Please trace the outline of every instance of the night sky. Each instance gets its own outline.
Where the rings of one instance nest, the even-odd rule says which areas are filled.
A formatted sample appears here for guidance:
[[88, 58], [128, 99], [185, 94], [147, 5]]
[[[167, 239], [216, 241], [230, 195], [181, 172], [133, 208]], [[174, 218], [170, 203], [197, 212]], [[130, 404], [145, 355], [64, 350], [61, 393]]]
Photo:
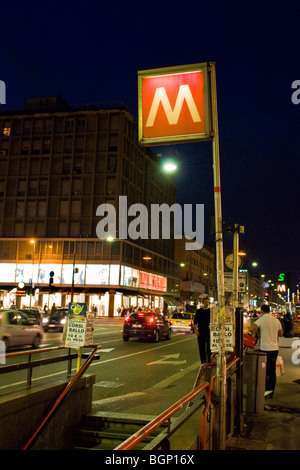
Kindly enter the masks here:
[[[147, 2], [129, 1], [87, 1], [83, 2], [55, 1], [3, 2], [0, 8], [1, 26], [0, 33], [1, 55], [0, 79], [6, 83], [6, 103], [1, 110], [23, 107], [25, 97], [49, 96], [60, 95], [72, 105], [78, 104], [122, 101], [137, 118], [137, 71], [142, 70], [212, 61], [216, 62], [217, 80], [223, 221], [227, 224], [237, 223], [245, 226], [245, 234], [240, 239], [240, 246], [247, 254], [244, 267], [249, 267], [252, 261], [258, 261], [257, 272], [271, 276], [278, 272], [292, 272], [294, 282], [300, 275], [299, 210], [300, 128], [300, 106], [292, 103], [292, 83], [300, 78], [300, 8], [295, 1], [226, 2], [222, 1], [189, 1], [181, 3], [165, 0]], [[178, 203], [205, 203], [205, 229], [210, 242], [210, 217], [214, 214], [213, 195], [212, 144], [208, 143], [163, 146], [152, 150], [178, 158], [180, 170], [175, 178], [178, 185]], [[232, 234], [224, 233], [224, 245], [227, 252], [232, 251]]]

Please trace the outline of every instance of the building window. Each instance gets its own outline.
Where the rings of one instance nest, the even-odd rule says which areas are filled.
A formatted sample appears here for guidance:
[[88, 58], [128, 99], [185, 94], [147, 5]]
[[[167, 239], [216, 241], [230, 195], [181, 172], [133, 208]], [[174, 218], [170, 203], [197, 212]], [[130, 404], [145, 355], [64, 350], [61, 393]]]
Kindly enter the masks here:
[[62, 174], [67, 175], [65, 174], [70, 174], [71, 170], [71, 160], [68, 159], [63, 161], [62, 170]]
[[47, 205], [46, 201], [38, 201], [37, 213], [38, 217], [46, 217], [47, 209]]
[[35, 217], [36, 215], [36, 201], [28, 201], [27, 206], [27, 217]]
[[110, 151], [117, 151], [118, 149], [118, 135], [115, 135], [113, 134], [109, 136], [109, 140], [108, 149]]
[[11, 128], [9, 127], [5, 127], [3, 130], [3, 135], [6, 136], [10, 136]]
[[78, 119], [77, 122], [77, 127], [79, 130], [85, 128], [86, 120], [84, 119]]
[[16, 206], [16, 217], [21, 218], [25, 216], [25, 205], [24, 201], [17, 201]]
[[22, 145], [21, 154], [27, 155], [28, 154], [29, 154], [31, 148], [30, 143], [23, 143]]
[[48, 153], [46, 154], [50, 153], [50, 149], [51, 141], [50, 139], [45, 139], [43, 142], [43, 153]]
[[67, 119], [66, 124], [66, 131], [68, 132], [72, 132], [74, 127], [74, 119]]
[[107, 158], [107, 171], [112, 172], [116, 172], [117, 170], [117, 159], [116, 155], [109, 155]]
[[63, 200], [61, 201], [60, 202], [60, 209], [59, 214], [61, 217], [65, 217], [68, 216], [69, 206], [69, 205], [68, 201], [64, 200]]
[[25, 196], [26, 188], [26, 181], [24, 180], [20, 180], [18, 183], [17, 192], [17, 196]]

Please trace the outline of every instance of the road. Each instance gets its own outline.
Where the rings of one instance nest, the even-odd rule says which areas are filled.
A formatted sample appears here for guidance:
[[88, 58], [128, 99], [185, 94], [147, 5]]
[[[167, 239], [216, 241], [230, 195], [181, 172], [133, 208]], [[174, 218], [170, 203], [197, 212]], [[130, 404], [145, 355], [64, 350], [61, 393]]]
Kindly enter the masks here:
[[[169, 341], [163, 340], [157, 343], [132, 339], [128, 342], [122, 341], [122, 331], [123, 319], [119, 318], [110, 319], [104, 318], [94, 320], [94, 343], [101, 345], [100, 359], [93, 362], [88, 370], [88, 374], [95, 374], [95, 384], [93, 388], [93, 409], [110, 412], [118, 412], [156, 416], [186, 394], [192, 390], [200, 364], [196, 336], [189, 333], [184, 334], [174, 333]], [[277, 378], [279, 383], [284, 381], [291, 377], [297, 381], [299, 377], [299, 370], [300, 354], [291, 348], [292, 341], [300, 339], [296, 337], [292, 340], [280, 339], [280, 353], [283, 357], [286, 371], [285, 376]], [[65, 362], [41, 367], [35, 369], [33, 373], [33, 384], [48, 383], [57, 379], [66, 378], [67, 366]], [[19, 371], [0, 376], [0, 397], [9, 396], [10, 393], [26, 387], [27, 371]], [[44, 337], [41, 347], [48, 347], [61, 345], [62, 333], [48, 332]], [[19, 358], [7, 359], [7, 364], [20, 362]], [[76, 372], [76, 361], [73, 361], [73, 372]], [[63, 354], [63, 350], [51, 354]], [[38, 354], [36, 359], [41, 358], [42, 354]], [[296, 362], [292, 360], [296, 353]]]
[[[101, 345], [100, 359], [93, 362], [88, 370], [88, 374], [95, 374], [96, 382], [93, 388], [93, 406], [105, 411], [110, 411], [153, 415], [157, 415], [184, 395], [192, 390], [200, 364], [196, 335], [189, 333], [174, 333], [170, 340], [162, 340], [158, 343], [133, 339], [125, 343], [122, 338], [123, 318], [108, 319], [108, 318], [95, 319], [94, 326], [94, 343]], [[48, 382], [66, 376], [66, 363], [61, 363], [36, 368], [33, 373], [33, 384]], [[1, 376], [0, 392], [1, 396], [26, 386], [26, 371], [19, 371]], [[49, 347], [61, 345], [61, 332], [46, 332], [41, 347]], [[7, 364], [21, 361], [15, 358], [7, 360]], [[77, 361], [73, 361], [74, 373]], [[62, 354], [61, 351], [54, 354]]]

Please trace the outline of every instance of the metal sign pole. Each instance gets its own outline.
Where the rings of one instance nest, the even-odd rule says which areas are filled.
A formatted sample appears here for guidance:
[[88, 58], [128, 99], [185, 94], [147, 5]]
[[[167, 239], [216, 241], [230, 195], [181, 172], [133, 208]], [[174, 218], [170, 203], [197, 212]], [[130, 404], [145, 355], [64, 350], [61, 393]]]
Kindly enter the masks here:
[[233, 240], [233, 255], [234, 259], [233, 278], [233, 307], [236, 309], [238, 306], [238, 280], [239, 258], [238, 254], [239, 250], [239, 227], [238, 225], [234, 225]]
[[239, 298], [239, 237], [240, 233], [244, 233], [244, 228], [237, 224], [234, 224], [233, 229], [233, 255], [234, 259], [233, 274], [233, 306], [235, 310], [236, 332], [236, 354], [240, 359], [237, 365], [236, 382], [236, 413], [235, 420], [237, 432], [241, 432], [243, 418], [242, 414], [243, 410], [242, 396], [243, 388], [243, 341], [242, 337], [243, 331], [243, 320], [242, 313], [239, 307], [238, 296]]
[[222, 217], [221, 198], [220, 164], [219, 155], [218, 113], [217, 110], [217, 101], [216, 78], [215, 63], [210, 62], [210, 78], [211, 88], [212, 110], [213, 140], [212, 138], [213, 156], [214, 192], [215, 218], [216, 255], [217, 287], [218, 291], [219, 325], [219, 353], [217, 357], [217, 393], [219, 397], [219, 411], [217, 419], [218, 426], [217, 431], [217, 441], [219, 450], [225, 450], [226, 428], [226, 366], [225, 343], [225, 321], [220, 311], [224, 305], [224, 270], [223, 247]]

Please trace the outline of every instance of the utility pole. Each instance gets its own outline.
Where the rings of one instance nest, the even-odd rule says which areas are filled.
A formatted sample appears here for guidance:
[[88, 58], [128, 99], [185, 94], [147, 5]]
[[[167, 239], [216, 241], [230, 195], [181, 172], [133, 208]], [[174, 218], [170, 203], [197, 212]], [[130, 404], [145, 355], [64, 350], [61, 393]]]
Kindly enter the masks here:
[[218, 120], [216, 78], [215, 63], [210, 62], [210, 77], [212, 108], [212, 116], [213, 136], [212, 140], [213, 156], [214, 192], [215, 218], [216, 255], [216, 263], [217, 279], [219, 319], [219, 349], [217, 357], [217, 394], [219, 398], [218, 414], [217, 419], [217, 445], [219, 450], [225, 450], [226, 442], [226, 366], [225, 343], [225, 320], [221, 314], [221, 310], [224, 305], [224, 269], [223, 246], [222, 212], [221, 201], [221, 188], [220, 169], [219, 146]]
[[243, 374], [243, 320], [241, 311], [238, 304], [238, 294], [239, 290], [238, 286], [239, 274], [239, 235], [244, 233], [244, 227], [237, 224], [234, 224], [230, 229], [233, 234], [233, 258], [234, 262], [233, 267], [233, 306], [235, 310], [235, 320], [236, 332], [235, 345], [236, 353], [240, 360], [237, 366], [237, 370], [236, 377], [237, 381], [236, 386], [236, 426], [237, 432], [240, 432], [242, 427], [242, 418], [243, 408], [242, 404]]

